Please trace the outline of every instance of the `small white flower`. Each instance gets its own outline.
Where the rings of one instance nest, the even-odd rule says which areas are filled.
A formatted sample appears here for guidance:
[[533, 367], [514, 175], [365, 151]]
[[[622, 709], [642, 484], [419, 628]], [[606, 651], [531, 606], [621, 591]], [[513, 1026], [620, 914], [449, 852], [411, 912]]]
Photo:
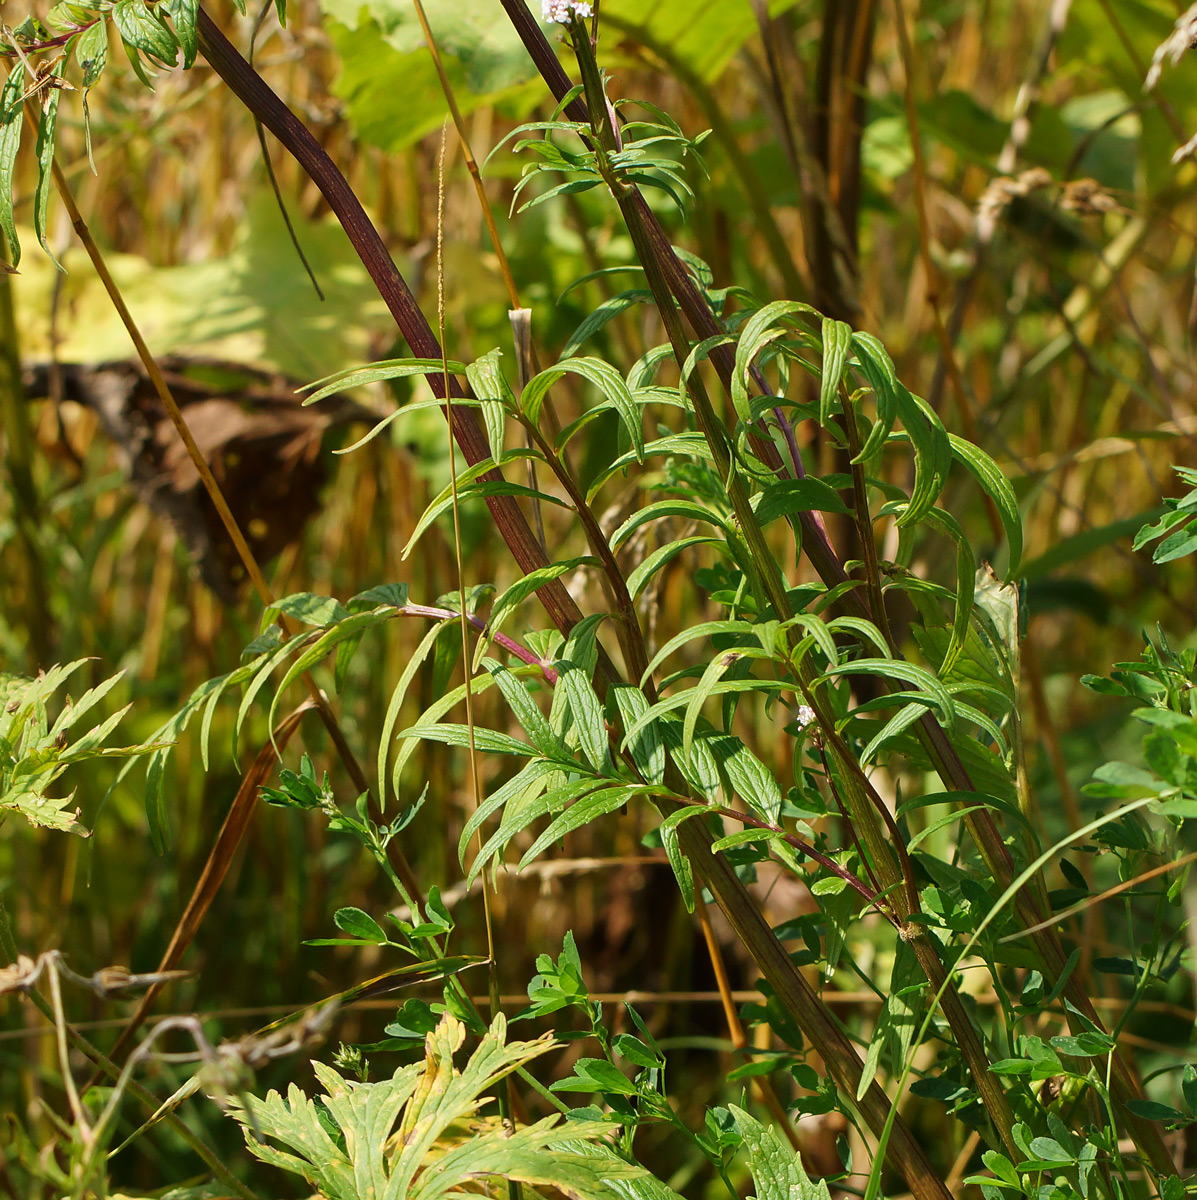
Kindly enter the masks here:
[[573, 16], [587, 18], [592, 15], [592, 4], [587, 0], [543, 0], [542, 7], [543, 19], [547, 22], [555, 23], [564, 25], [569, 24]]
[[798, 708], [796, 716], [796, 722], [800, 729], [805, 729], [816, 721], [816, 715], [812, 707], [804, 704]]

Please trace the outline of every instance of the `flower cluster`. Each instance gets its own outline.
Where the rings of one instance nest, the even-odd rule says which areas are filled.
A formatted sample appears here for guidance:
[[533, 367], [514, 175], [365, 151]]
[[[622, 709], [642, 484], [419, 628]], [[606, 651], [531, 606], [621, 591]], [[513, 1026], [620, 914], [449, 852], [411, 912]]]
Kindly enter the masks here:
[[574, 16], [581, 18], [589, 18], [592, 14], [592, 6], [589, 0], [543, 0], [542, 9], [544, 21], [564, 25], [569, 24]]

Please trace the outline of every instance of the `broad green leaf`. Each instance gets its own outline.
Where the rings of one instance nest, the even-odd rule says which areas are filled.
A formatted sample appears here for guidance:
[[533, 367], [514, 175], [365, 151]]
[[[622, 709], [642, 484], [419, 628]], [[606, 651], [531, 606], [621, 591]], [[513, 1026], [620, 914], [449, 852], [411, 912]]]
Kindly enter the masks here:
[[[191, 69], [198, 55], [198, 40], [197, 25], [199, 0], [167, 0], [165, 7], [171, 18], [176, 36], [183, 53], [183, 65], [185, 69]], [[284, 0], [276, 0], [281, 24], [285, 25]]]
[[113, 21], [122, 39], [127, 46], [144, 53], [165, 66], [173, 66], [177, 57], [177, 44], [172, 34], [142, 0], [118, 0], [112, 10]]
[[755, 1185], [755, 1200], [830, 1200], [830, 1192], [826, 1181], [813, 1182], [806, 1173], [799, 1154], [789, 1146], [783, 1143], [772, 1127], [765, 1126], [736, 1105], [729, 1105], [736, 1127], [741, 1134], [749, 1168]]
[[771, 824], [777, 824], [780, 819], [783, 797], [775, 777], [752, 751], [739, 739], [730, 734], [722, 734], [711, 739], [711, 747], [719, 763], [727, 774], [733, 791], [757, 815]]

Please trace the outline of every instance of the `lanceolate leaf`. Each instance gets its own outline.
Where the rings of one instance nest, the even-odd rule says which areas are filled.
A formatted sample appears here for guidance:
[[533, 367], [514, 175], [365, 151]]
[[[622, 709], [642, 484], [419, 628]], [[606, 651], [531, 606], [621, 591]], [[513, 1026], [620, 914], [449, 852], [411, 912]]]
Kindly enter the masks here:
[[893, 364], [880, 341], [870, 334], [859, 332], [853, 335], [852, 342], [857, 354], [857, 364], [873, 390], [876, 403], [876, 418], [864, 445], [853, 461], [857, 463], [867, 463], [882, 447], [892, 428], [897, 415], [897, 390], [899, 386]]
[[[663, 783], [666, 761], [665, 751], [655, 724], [650, 723], [641, 727], [638, 733], [629, 739], [627, 747], [634, 764], [644, 778], [651, 783]], [[640, 689], [626, 684], [616, 684], [609, 690], [619, 710], [621, 721], [625, 728], [633, 725], [649, 709], [649, 702]]]
[[635, 600], [658, 572], [681, 553], [692, 547], [705, 544], [719, 546], [724, 544], [717, 539], [700, 536], [694, 536], [669, 542], [653, 551], [641, 560], [627, 578], [627, 585], [630, 596]]
[[[49, 85], [45, 91], [42, 109], [39, 118], [36, 145], [36, 153], [38, 164], [38, 177], [34, 201], [34, 222], [36, 235], [43, 249], [58, 269], [63, 269], [51, 251], [47, 241], [47, 221], [49, 197], [53, 184], [54, 139], [61, 90]], [[64, 58], [54, 67], [51, 78], [62, 79], [67, 60]]]
[[25, 78], [23, 65], [18, 60], [13, 66], [4, 87], [0, 92], [0, 227], [4, 232], [8, 247], [9, 260], [14, 267], [19, 264], [21, 252], [13, 214], [13, 178], [23, 125], [23, 101]]
[[483, 659], [482, 666], [495, 680], [508, 705], [535, 748], [543, 755], [569, 764], [573, 757], [563, 743], [553, 732], [548, 722], [523, 683], [510, 669], [491, 659]]
[[960, 437], [949, 433], [948, 437], [953, 455], [971, 474], [996, 507], [1006, 536], [1010, 560], [1006, 574], [1007, 579], [1017, 576], [1021, 560], [1023, 543], [1020, 510], [1013, 487], [992, 458], [978, 447]]
[[646, 797], [655, 794], [657, 790], [651, 786], [624, 784], [617, 786], [601, 788], [576, 801], [555, 819], [536, 839], [520, 860], [519, 869], [531, 863], [552, 844], [574, 830], [623, 807], [638, 797]]
[[634, 447], [639, 462], [643, 459], [644, 443], [640, 412], [622, 374], [609, 364], [599, 359], [586, 357], [568, 359], [534, 377], [525, 387], [521, 396], [521, 404], [530, 421], [537, 422], [543, 401], [549, 390], [566, 373], [578, 374], [599, 388], [616, 409]]
[[820, 314], [808, 304], [794, 301], [776, 301], [761, 307], [745, 324], [737, 343], [734, 374], [732, 381], [732, 398], [737, 414], [745, 424], [750, 424], [752, 419], [749, 391], [749, 377], [752, 366], [760, 352], [771, 342], [792, 334], [781, 324], [784, 320], [792, 325], [798, 316], [818, 318]]
[[466, 369], [466, 375], [474, 395], [481, 405], [492, 457], [497, 459], [503, 456], [506, 412], [515, 409], [515, 398], [499, 365], [501, 351], [496, 348], [478, 359]]
[[560, 359], [567, 359], [575, 355], [584, 344], [608, 323], [627, 309], [637, 304], [651, 303], [653, 298], [652, 292], [647, 290], [632, 290], [621, 293], [602, 302], [587, 316], [570, 337], [560, 354]]
[[955, 728], [956, 714], [953, 701], [943, 684], [927, 670], [905, 661], [888, 659], [861, 659], [833, 667], [825, 672], [824, 678], [848, 674], [875, 674], [881, 677], [910, 684], [924, 692], [929, 702], [939, 709], [944, 726], [950, 731]]
[[822, 326], [823, 360], [822, 364], [819, 411], [820, 426], [827, 427], [837, 403], [839, 387], [842, 382], [852, 341], [852, 327], [843, 322], [824, 316]]
[[897, 522], [899, 527], [917, 524], [934, 504], [945, 486], [952, 455], [951, 446], [947, 433], [938, 417], [925, 402], [915, 397], [899, 384], [896, 392], [898, 413], [915, 450], [915, 481], [909, 507]]
[[527, 792], [539, 781], [543, 781], [558, 770], [557, 764], [541, 760], [535, 760], [527, 765], [515, 776], [490, 795], [476, 808], [467, 821], [459, 838], [458, 849], [459, 860], [464, 867], [466, 850], [476, 831], [496, 812], [500, 811], [510, 800]]

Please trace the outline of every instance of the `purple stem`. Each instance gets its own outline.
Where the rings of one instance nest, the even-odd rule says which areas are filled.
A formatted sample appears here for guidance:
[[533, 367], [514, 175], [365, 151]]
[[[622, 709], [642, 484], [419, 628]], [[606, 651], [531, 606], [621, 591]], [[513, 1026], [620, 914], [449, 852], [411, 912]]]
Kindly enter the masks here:
[[[559, 677], [555, 668], [506, 635], [500, 632], [491, 632], [483, 619], [474, 614], [466, 614], [466, 621], [477, 630], [485, 634], [522, 661], [541, 670], [550, 685], [554, 685]], [[416, 604], [407, 604], [397, 610], [399, 615], [425, 618], [444, 621], [460, 619], [461, 613], [449, 609]]]

